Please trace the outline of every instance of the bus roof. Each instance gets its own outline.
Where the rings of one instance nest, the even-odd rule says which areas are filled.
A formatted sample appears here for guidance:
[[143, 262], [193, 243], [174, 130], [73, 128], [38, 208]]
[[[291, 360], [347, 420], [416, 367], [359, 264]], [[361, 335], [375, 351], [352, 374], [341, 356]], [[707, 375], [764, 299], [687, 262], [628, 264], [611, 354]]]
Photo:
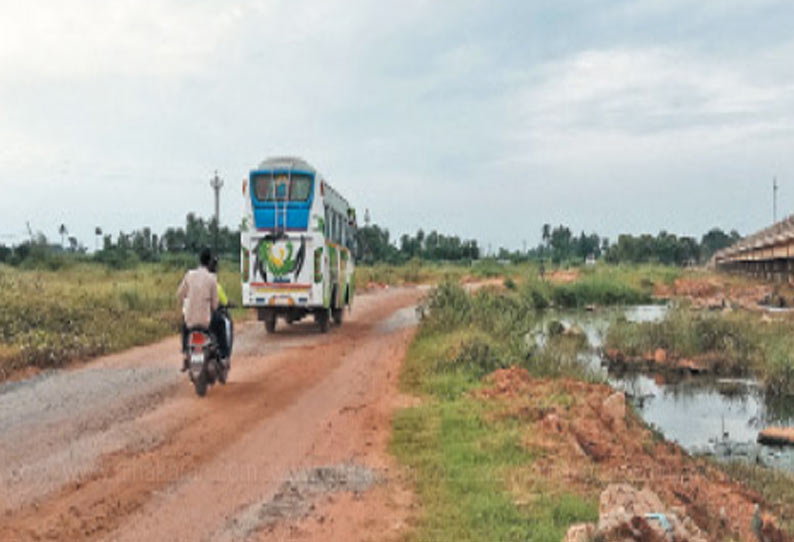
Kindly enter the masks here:
[[[271, 157], [266, 159], [259, 164], [257, 169], [265, 171], [270, 170], [277, 169], [296, 170], [317, 173], [316, 169], [300, 157], [283, 156], [281, 157]], [[350, 206], [346, 199], [328, 183], [325, 179], [321, 178], [327, 192], [325, 199], [327, 203], [341, 208], [345, 214]]]
[[259, 164], [258, 169], [262, 170], [273, 169], [282, 169], [308, 171], [316, 173], [316, 169], [303, 159], [298, 157], [272, 157], [265, 160]]

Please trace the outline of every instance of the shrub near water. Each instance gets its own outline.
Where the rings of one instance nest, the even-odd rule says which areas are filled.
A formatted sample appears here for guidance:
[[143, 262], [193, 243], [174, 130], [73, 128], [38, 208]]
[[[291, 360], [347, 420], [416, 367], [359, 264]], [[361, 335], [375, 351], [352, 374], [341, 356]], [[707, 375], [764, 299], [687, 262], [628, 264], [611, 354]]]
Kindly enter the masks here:
[[713, 359], [713, 369], [718, 372], [738, 375], [755, 373], [763, 380], [767, 391], [774, 395], [794, 395], [794, 323], [789, 320], [762, 322], [757, 315], [741, 312], [725, 314], [697, 312], [684, 308], [670, 310], [664, 321], [635, 323], [620, 318], [609, 327], [605, 343], [606, 348], [616, 349], [631, 357], [639, 357], [658, 348], [666, 349], [674, 358], [690, 358], [707, 355]]
[[[27, 366], [58, 367], [76, 359], [82, 359], [146, 343], [177, 332], [181, 317], [176, 304], [175, 293], [185, 269], [170, 269], [155, 264], [141, 265], [131, 270], [117, 271], [98, 264], [78, 264], [58, 271], [22, 271], [0, 266], [0, 361], [0, 378], [9, 371]], [[221, 278], [231, 299], [239, 299], [239, 279], [236, 274], [222, 269]]]
[[678, 275], [679, 271], [651, 266], [629, 268], [618, 266], [597, 266], [593, 268], [583, 268], [578, 280], [565, 284], [560, 284], [547, 280], [542, 280], [535, 272], [530, 271], [520, 290], [535, 309], [543, 309], [553, 305], [560, 308], [580, 308], [590, 305], [630, 305], [653, 303], [653, 292], [656, 284], [670, 284]]

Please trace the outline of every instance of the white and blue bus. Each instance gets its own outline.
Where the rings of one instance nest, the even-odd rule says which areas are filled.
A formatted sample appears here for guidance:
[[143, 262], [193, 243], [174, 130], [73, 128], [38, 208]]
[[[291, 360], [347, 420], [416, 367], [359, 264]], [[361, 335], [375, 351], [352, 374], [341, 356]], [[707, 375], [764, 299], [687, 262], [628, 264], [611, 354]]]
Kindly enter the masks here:
[[344, 309], [352, 304], [354, 293], [354, 267], [353, 256], [356, 222], [354, 210], [342, 196], [330, 186], [316, 169], [301, 158], [279, 157], [265, 160], [252, 170], [243, 184], [245, 207], [241, 231], [241, 251], [242, 301], [244, 306], [257, 308], [259, 320], [264, 322], [268, 332], [275, 332], [278, 317], [292, 323], [311, 313], [323, 333], [327, 331], [331, 319], [338, 324], [342, 323]]

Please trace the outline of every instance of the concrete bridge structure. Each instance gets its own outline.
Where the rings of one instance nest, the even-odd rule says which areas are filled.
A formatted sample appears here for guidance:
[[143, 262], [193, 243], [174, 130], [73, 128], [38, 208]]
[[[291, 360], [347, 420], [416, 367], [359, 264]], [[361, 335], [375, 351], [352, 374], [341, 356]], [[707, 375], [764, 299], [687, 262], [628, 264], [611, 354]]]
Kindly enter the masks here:
[[794, 276], [794, 214], [781, 221], [776, 223], [769, 227], [745, 238], [733, 245], [716, 253], [713, 258], [713, 262], [717, 269], [732, 272], [744, 273], [770, 280], [784, 281]]

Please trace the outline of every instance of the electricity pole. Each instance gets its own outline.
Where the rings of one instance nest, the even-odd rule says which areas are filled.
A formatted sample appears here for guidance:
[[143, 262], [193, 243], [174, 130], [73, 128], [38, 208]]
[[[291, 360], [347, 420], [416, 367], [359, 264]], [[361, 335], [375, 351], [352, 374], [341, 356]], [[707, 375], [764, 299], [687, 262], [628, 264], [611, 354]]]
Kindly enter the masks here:
[[218, 245], [219, 219], [219, 204], [220, 190], [224, 184], [223, 180], [219, 178], [217, 170], [216, 169], [214, 176], [210, 181], [210, 186], [214, 189], [215, 203], [215, 221], [214, 244], [214, 251], [217, 255]]
[[777, 223], [777, 197], [779, 186], [775, 177], [773, 180], [773, 223]]

